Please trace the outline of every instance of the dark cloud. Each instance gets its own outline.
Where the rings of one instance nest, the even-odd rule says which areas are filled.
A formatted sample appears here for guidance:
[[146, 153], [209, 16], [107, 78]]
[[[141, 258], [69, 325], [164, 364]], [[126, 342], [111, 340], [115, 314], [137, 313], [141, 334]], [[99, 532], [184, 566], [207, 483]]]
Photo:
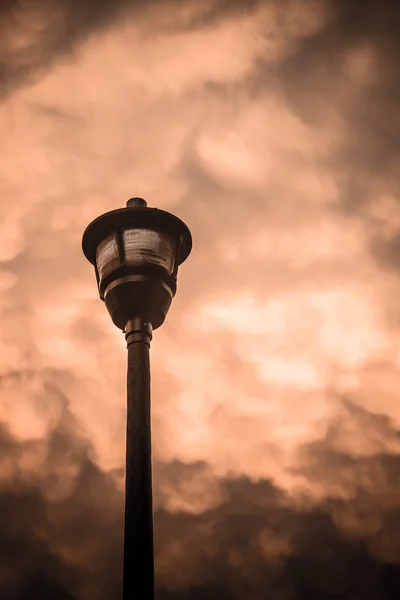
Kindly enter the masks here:
[[[400, 522], [399, 477], [400, 455], [383, 453], [360, 458], [336, 449], [337, 424], [333, 424], [326, 438], [304, 447], [301, 470], [311, 482], [317, 481], [329, 488], [329, 480], [339, 482], [347, 496], [331, 495], [318, 503], [307, 497], [293, 498], [267, 480], [253, 481], [246, 477], [229, 477], [217, 480], [206, 463], [156, 463], [155, 468], [155, 542], [156, 574], [159, 600], [198, 598], [301, 600], [388, 600], [398, 598], [400, 591], [400, 545], [396, 535]], [[121, 586], [123, 498], [115, 474], [102, 471], [94, 462], [90, 445], [80, 432], [60, 391], [59, 400], [63, 410], [58, 423], [40, 440], [17, 441], [3, 425], [0, 437], [1, 473], [9, 474], [0, 483], [0, 598], [6, 600], [54, 599], [99, 600], [120, 597]], [[204, 475], [219, 488], [219, 503], [197, 514], [168, 510], [165, 483], [179, 496]], [[358, 425], [397, 438], [398, 434], [386, 417], [375, 416], [346, 402], [345, 406]], [[13, 373], [15, 379], [34, 375]], [[350, 468], [354, 485], [348, 486]], [[62, 479], [69, 480], [66, 492]]]
[[[181, 29], [189, 30], [212, 25], [224, 18], [238, 12], [246, 14], [258, 5], [261, 0], [218, 0], [202, 7], [191, 5], [187, 12], [187, 0], [176, 0], [170, 3], [163, 0], [153, 0], [146, 2], [139, 0], [60, 0], [54, 2], [49, 0], [3, 0], [0, 5], [0, 97], [8, 96], [11, 92], [23, 84], [35, 82], [58, 60], [70, 58], [83, 42], [95, 33], [110, 27], [120, 19], [126, 18], [134, 19], [136, 10], [158, 11], [164, 6], [168, 9], [159, 15], [165, 29], [174, 31]], [[173, 15], [172, 19], [164, 17], [169, 14]]]
[[[336, 524], [333, 514], [359, 509], [366, 500], [362, 491], [354, 498], [348, 501], [332, 499], [308, 509], [298, 507], [266, 481], [252, 483], [246, 478], [221, 482], [226, 500], [220, 507], [198, 517], [157, 513], [156, 520], [159, 540], [171, 539], [174, 530], [178, 530], [181, 547], [174, 549], [170, 565], [178, 580], [180, 573], [191, 573], [196, 582], [161, 592], [160, 598], [217, 597], [217, 593], [232, 599], [250, 598], [259, 599], [345, 599], [362, 598], [373, 599], [396, 598], [400, 590], [400, 567], [396, 561], [387, 561], [371, 552], [369, 545], [374, 540], [350, 535]], [[395, 543], [393, 534], [387, 529], [384, 534], [386, 545]], [[384, 518], [390, 521], [397, 518], [398, 508], [388, 511]], [[167, 548], [161, 549], [159, 544], [155, 550], [160, 554], [168, 552]]]
[[[2, 476], [0, 483], [0, 598], [10, 600], [91, 598], [119, 597], [120, 592], [120, 579], [119, 574], [122, 556], [122, 494], [118, 491], [112, 474], [106, 474], [97, 467], [91, 456], [91, 447], [81, 435], [76, 422], [70, 413], [63, 393], [59, 390], [56, 397], [62, 408], [59, 420], [46, 436], [36, 440], [20, 441], [14, 438], [4, 425], [0, 431], [0, 469]], [[56, 378], [63, 374], [52, 373], [16, 372], [4, 379], [17, 378], [21, 385], [28, 378]], [[43, 394], [50, 393], [45, 385]]]
[[[207, 26], [211, 26], [216, 24], [222, 20], [228, 18], [233, 15], [248, 15], [253, 11], [261, 4], [262, 0], [216, 0], [209, 4], [204, 3], [204, 6], [199, 11], [191, 15], [183, 24], [185, 30], [195, 30]], [[175, 3], [175, 9], [177, 13], [184, 7], [185, 0], [181, 0]]]
[[[341, 193], [342, 204], [351, 214], [359, 214], [369, 202], [373, 202], [380, 193], [387, 192], [399, 195], [399, 178], [397, 165], [400, 148], [399, 136], [400, 120], [397, 108], [400, 96], [400, 79], [396, 62], [400, 51], [398, 31], [400, 26], [400, 4], [394, 0], [385, 0], [378, 4], [372, 1], [360, 3], [356, 0], [335, 0], [329, 3], [330, 17], [322, 30], [304, 40], [295, 53], [278, 68], [283, 89], [303, 119], [322, 129], [338, 118], [346, 126], [346, 135], [337, 155], [332, 156], [326, 166], [335, 172]], [[365, 67], [367, 75], [364, 82], [358, 86], [354, 72], [347, 70], [351, 53], [371, 51], [371, 63]]]
[[117, 18], [121, 18], [128, 7], [138, 5], [141, 0], [84, 0], [58, 0], [54, 2], [47, 0], [3, 0], [0, 5], [0, 92], [2, 96], [7, 95], [15, 88], [28, 82], [33, 82], [39, 77], [58, 59], [65, 57], [76, 49], [78, 45], [92, 34], [113, 24]]

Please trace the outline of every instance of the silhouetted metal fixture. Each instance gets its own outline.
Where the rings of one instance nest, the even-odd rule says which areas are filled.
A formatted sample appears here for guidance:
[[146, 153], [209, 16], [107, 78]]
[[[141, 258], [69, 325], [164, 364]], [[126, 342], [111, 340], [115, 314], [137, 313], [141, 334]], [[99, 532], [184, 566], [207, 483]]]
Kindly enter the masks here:
[[125, 332], [128, 351], [126, 465], [123, 596], [123, 600], [154, 600], [153, 524], [152, 501], [150, 403], [150, 377], [149, 352], [152, 331], [162, 325], [176, 291], [178, 266], [188, 257], [192, 246], [191, 234], [188, 228], [180, 219], [165, 211], [147, 207], [146, 201], [141, 198], [131, 198], [124, 208], [107, 212], [90, 223], [83, 234], [82, 247], [86, 258], [94, 265], [100, 297], [105, 303], [115, 325]]

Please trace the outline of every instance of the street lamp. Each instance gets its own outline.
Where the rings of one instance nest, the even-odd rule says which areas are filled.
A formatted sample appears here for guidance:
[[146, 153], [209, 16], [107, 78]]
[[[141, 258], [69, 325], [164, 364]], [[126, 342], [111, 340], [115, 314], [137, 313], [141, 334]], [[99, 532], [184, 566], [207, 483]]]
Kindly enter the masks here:
[[146, 201], [140, 198], [131, 198], [124, 208], [107, 212], [90, 223], [83, 234], [82, 247], [86, 258], [94, 265], [100, 298], [104, 301], [115, 325], [125, 333], [128, 352], [126, 455], [123, 600], [154, 600], [154, 575], [150, 407], [150, 377], [149, 352], [152, 331], [162, 325], [175, 294], [178, 267], [189, 255], [192, 245], [191, 233], [188, 228], [180, 219], [165, 211], [147, 207]]

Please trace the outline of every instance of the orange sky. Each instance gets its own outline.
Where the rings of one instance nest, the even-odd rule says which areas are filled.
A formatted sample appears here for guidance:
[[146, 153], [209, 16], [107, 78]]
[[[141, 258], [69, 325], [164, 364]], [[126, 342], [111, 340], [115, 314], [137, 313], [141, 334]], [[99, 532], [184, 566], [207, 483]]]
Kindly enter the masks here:
[[[203, 1], [105, 2], [81, 9], [73, 0], [62, 0], [57, 9], [43, 2], [21, 4], [3, 15], [4, 92], [0, 110], [2, 148], [0, 168], [0, 419], [18, 451], [2, 454], [0, 477], [6, 489], [33, 485], [52, 508], [73, 498], [82, 469], [72, 449], [51, 460], [55, 432], [67, 431], [104, 478], [110, 477], [115, 490], [104, 496], [104, 512], [119, 504], [124, 460], [126, 350], [124, 337], [113, 325], [98, 295], [93, 271], [81, 252], [82, 231], [95, 216], [123, 205], [130, 196], [143, 196], [149, 205], [174, 212], [187, 223], [193, 233], [193, 252], [180, 269], [177, 295], [164, 326], [155, 332], [152, 344], [152, 400], [156, 511], [188, 518], [224, 509], [227, 493], [220, 481], [275, 486], [290, 505], [298, 508], [354, 500], [361, 491], [377, 493], [377, 510], [335, 508], [327, 511], [344, 537], [357, 530], [373, 555], [397, 565], [400, 560], [400, 547], [380, 538], [381, 511], [398, 509], [393, 480], [380, 458], [394, 461], [400, 452], [400, 407], [397, 397], [399, 364], [398, 169], [395, 45], [396, 3], [385, 0], [380, 11], [372, 4], [329, 0], [242, 2]], [[191, 585], [216, 585], [222, 598], [260, 598], [259, 592], [204, 577], [185, 541], [183, 530], [173, 529], [177, 551], [163, 543], [164, 528], [160, 520], [157, 575], [161, 590], [188, 590]], [[294, 553], [291, 538], [260, 528], [258, 546], [266, 566]], [[46, 534], [56, 556], [68, 563], [68, 542], [49, 526]], [[79, 599], [104, 597], [83, 580], [70, 586]], [[304, 598], [278, 586], [273, 599]], [[218, 544], [210, 533], [200, 532], [206, 548]], [[316, 598], [332, 598], [320, 587]], [[174, 565], [183, 563], [180, 577]]]

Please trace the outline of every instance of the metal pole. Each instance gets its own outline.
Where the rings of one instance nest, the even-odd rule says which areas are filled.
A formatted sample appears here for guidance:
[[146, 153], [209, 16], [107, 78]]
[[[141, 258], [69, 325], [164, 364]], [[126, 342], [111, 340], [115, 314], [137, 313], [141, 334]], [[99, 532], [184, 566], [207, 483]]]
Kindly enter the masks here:
[[152, 475], [151, 452], [150, 395], [150, 372], [149, 351], [152, 334], [151, 325], [139, 319], [128, 321], [125, 330], [128, 352], [127, 401], [126, 462], [125, 510], [124, 543], [123, 600], [154, 600], [153, 516], [152, 511]]

